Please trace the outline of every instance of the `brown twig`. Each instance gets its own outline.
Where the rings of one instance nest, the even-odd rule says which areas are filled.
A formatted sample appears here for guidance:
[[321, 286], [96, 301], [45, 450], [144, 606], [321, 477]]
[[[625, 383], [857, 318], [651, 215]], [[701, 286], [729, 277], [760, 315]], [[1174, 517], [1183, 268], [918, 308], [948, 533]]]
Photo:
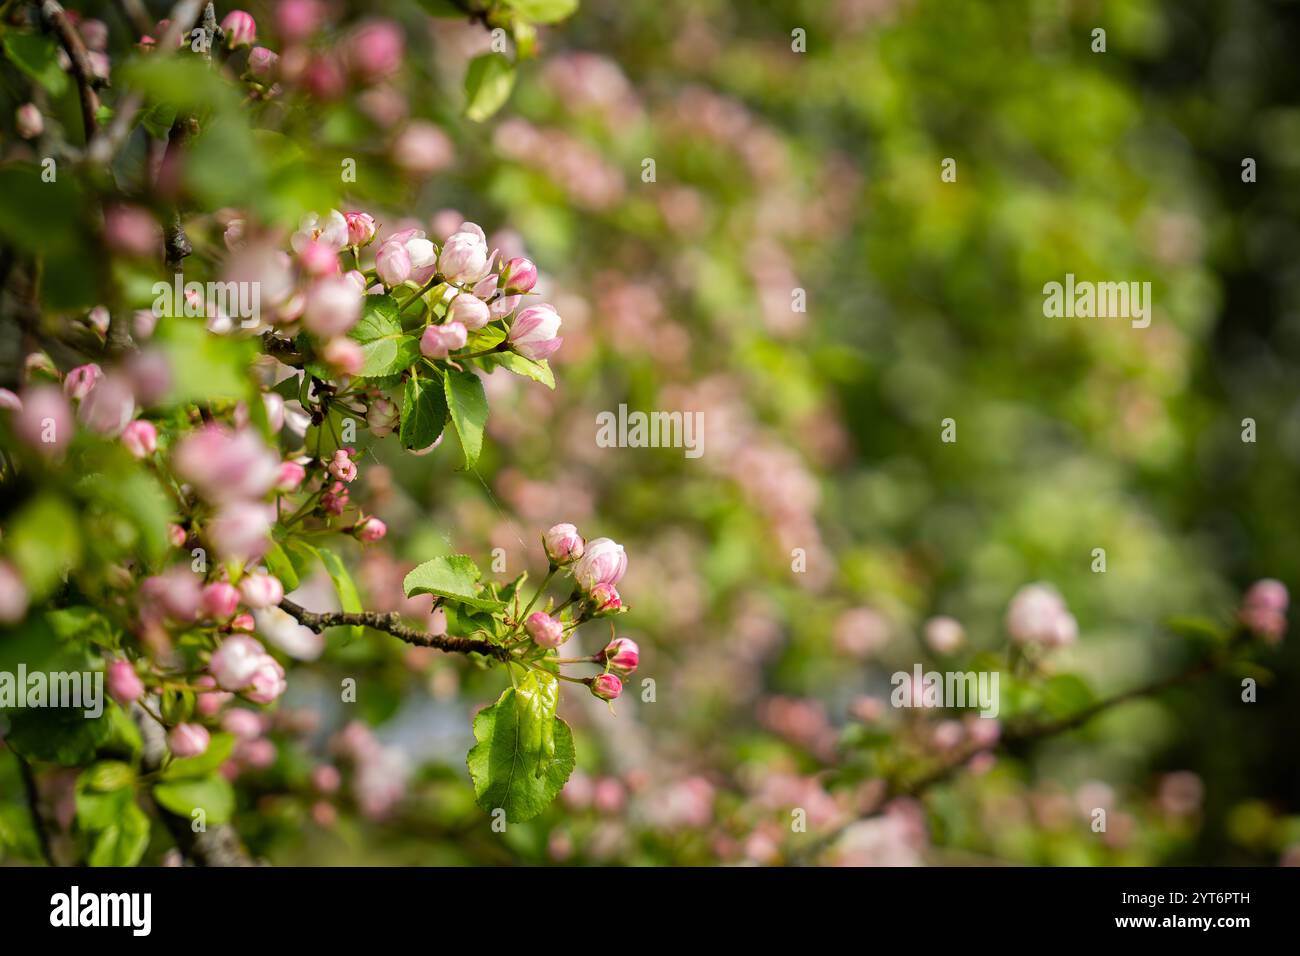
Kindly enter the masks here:
[[476, 653], [503, 661], [510, 660], [509, 649], [502, 645], [494, 644], [487, 641], [448, 635], [434, 635], [404, 624], [398, 613], [358, 612], [310, 612], [286, 598], [281, 601], [279, 606], [303, 625], [317, 632], [329, 627], [340, 626], [363, 626], [387, 633], [415, 646], [430, 647], [453, 653]]
[[76, 29], [68, 19], [66, 13], [57, 0], [41, 0], [39, 7], [40, 19], [45, 28], [55, 34], [70, 60], [70, 69], [77, 84], [86, 142], [90, 143], [96, 135], [99, 101], [95, 89], [106, 84], [95, 76], [85, 45]]

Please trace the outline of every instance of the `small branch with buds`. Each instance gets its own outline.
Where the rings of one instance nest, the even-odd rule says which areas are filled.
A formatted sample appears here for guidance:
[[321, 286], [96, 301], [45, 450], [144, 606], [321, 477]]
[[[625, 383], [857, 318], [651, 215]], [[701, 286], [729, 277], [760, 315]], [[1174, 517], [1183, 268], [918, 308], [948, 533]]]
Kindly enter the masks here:
[[97, 115], [99, 102], [95, 89], [105, 84], [96, 78], [85, 46], [76, 29], [68, 19], [63, 7], [55, 0], [43, 0], [39, 5], [40, 19], [43, 26], [57, 37], [60, 44], [69, 57], [71, 71], [77, 83], [86, 142], [90, 143], [95, 136], [97, 129]]
[[478, 653], [504, 662], [511, 658], [507, 647], [482, 640], [446, 635], [434, 635], [406, 625], [398, 613], [358, 612], [310, 612], [288, 599], [283, 599], [279, 606], [302, 625], [316, 632], [335, 626], [363, 626], [389, 634], [415, 646], [435, 648], [450, 653]]

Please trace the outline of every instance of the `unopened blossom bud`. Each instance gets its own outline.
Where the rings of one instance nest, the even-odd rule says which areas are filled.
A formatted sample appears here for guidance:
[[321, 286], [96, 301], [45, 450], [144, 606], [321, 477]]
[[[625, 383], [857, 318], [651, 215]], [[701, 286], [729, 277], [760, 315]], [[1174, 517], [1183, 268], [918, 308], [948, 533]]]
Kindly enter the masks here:
[[305, 468], [296, 461], [283, 461], [280, 466], [274, 486], [276, 490], [283, 492], [291, 491], [298, 487], [305, 478]]
[[385, 523], [377, 518], [372, 516], [361, 519], [353, 528], [353, 533], [357, 540], [366, 543], [372, 543], [385, 537], [387, 530]]
[[313, 787], [319, 792], [325, 794], [332, 794], [338, 791], [341, 784], [341, 776], [337, 768], [329, 764], [321, 764], [312, 769], [310, 779]]
[[375, 83], [392, 74], [400, 67], [405, 49], [404, 38], [401, 28], [389, 20], [375, 20], [363, 24], [344, 42], [344, 57], [349, 67], [364, 83]]
[[617, 638], [612, 641], [600, 652], [600, 656], [610, 670], [624, 677], [636, 670], [639, 662], [639, 646], [633, 641], [626, 638]]
[[326, 12], [323, 0], [281, 0], [274, 9], [278, 34], [287, 42], [301, 41], [309, 37], [319, 29], [323, 22]]
[[58, 383], [61, 376], [53, 361], [44, 351], [34, 351], [25, 356], [23, 369], [25, 382], [33, 384], [42, 381]]
[[125, 706], [139, 699], [144, 693], [145, 689], [143, 683], [130, 663], [125, 660], [117, 659], [110, 662], [106, 669], [105, 683], [110, 696], [121, 705]]
[[188, 535], [185, 529], [179, 525], [175, 524], [169, 524], [167, 533], [169, 543], [175, 548], [180, 548], [184, 546], [187, 540]]
[[287, 687], [284, 669], [275, 659], [267, 655], [262, 660], [257, 670], [253, 675], [245, 692], [248, 699], [256, 703], [270, 703], [281, 695]]
[[279, 55], [268, 48], [257, 46], [250, 51], [248, 58], [248, 69], [253, 76], [260, 81], [266, 82], [274, 78], [278, 68]]
[[367, 423], [373, 434], [377, 437], [385, 437], [397, 429], [400, 423], [400, 413], [397, 405], [389, 399], [381, 397], [371, 401], [367, 411]]
[[202, 609], [207, 616], [219, 620], [225, 620], [233, 616], [238, 606], [240, 598], [240, 592], [228, 582], [220, 581], [207, 584], [202, 591], [201, 602]]
[[404, 243], [389, 241], [381, 245], [376, 255], [376, 272], [381, 282], [387, 287], [392, 288], [405, 282], [411, 276], [412, 264]]
[[320, 278], [307, 291], [304, 304], [303, 321], [308, 329], [319, 336], [327, 338], [344, 335], [354, 326], [361, 316], [362, 306], [362, 295], [351, 281], [339, 276]]
[[206, 535], [222, 557], [231, 560], [247, 561], [262, 556], [270, 546], [270, 534], [275, 510], [257, 502], [237, 502], [224, 504], [207, 524]]
[[1074, 617], [1068, 612], [1063, 598], [1054, 588], [1043, 584], [1031, 584], [1020, 589], [1013, 598], [1008, 608], [1006, 623], [1007, 630], [1014, 641], [1024, 644], [1036, 644], [1046, 647], [1059, 647], [1073, 643], [1077, 636], [1077, 624]]
[[586, 543], [582, 556], [574, 566], [574, 578], [585, 592], [591, 592], [598, 584], [615, 585], [623, 577], [627, 567], [627, 558], [623, 547], [610, 539], [602, 537]]
[[584, 542], [576, 527], [570, 523], [561, 523], [553, 526], [543, 536], [544, 548], [550, 562], [557, 567], [566, 565], [582, 557], [584, 550]]
[[349, 498], [346, 486], [343, 482], [337, 481], [322, 495], [321, 506], [325, 512], [332, 515], [341, 515], [347, 507]]
[[304, 272], [314, 276], [325, 276], [337, 274], [339, 270], [339, 264], [337, 252], [324, 243], [317, 241], [308, 241], [298, 253], [299, 262]]
[[357, 478], [358, 470], [356, 464], [351, 459], [348, 449], [337, 449], [328, 465], [328, 470], [331, 475], [341, 481], [349, 483]]
[[1239, 616], [1242, 623], [1252, 632], [1264, 638], [1270, 643], [1278, 643], [1286, 631], [1286, 613], [1289, 603], [1289, 595], [1284, 583], [1274, 579], [1263, 579], [1253, 584], [1245, 594]]
[[525, 630], [538, 646], [549, 649], [555, 648], [561, 645], [565, 638], [563, 624], [558, 620], [540, 611], [530, 614], [525, 623]]
[[373, 216], [365, 212], [359, 211], [351, 211], [343, 214], [347, 225], [349, 245], [360, 247], [366, 246], [376, 237], [376, 222]]
[[144, 420], [136, 420], [129, 423], [122, 433], [121, 438], [123, 444], [132, 456], [138, 459], [143, 459], [153, 454], [157, 447], [157, 430], [153, 424]]
[[227, 14], [221, 22], [221, 28], [225, 35], [227, 44], [230, 49], [253, 45], [256, 40], [256, 26], [254, 18], [247, 12], [240, 10], [234, 10]]
[[452, 301], [448, 311], [448, 320], [462, 324], [466, 329], [471, 331], [479, 329], [487, 325], [491, 318], [489, 307], [485, 302], [473, 295], [466, 293], [460, 293]]
[[63, 382], [63, 392], [70, 400], [79, 401], [84, 399], [103, 376], [102, 368], [94, 363], [90, 363], [73, 368], [68, 372]]
[[181, 723], [172, 728], [167, 737], [168, 748], [176, 758], [185, 758], [198, 756], [206, 752], [210, 742], [210, 735], [207, 729], [201, 725], [192, 723]]
[[472, 229], [466, 228], [474, 224], [464, 223], [459, 231], [448, 237], [439, 256], [438, 267], [443, 276], [451, 281], [461, 283], [475, 283], [484, 275], [488, 268], [488, 251], [481, 230], [476, 226]]
[[261, 716], [253, 711], [242, 707], [236, 707], [226, 712], [222, 719], [221, 724], [223, 730], [242, 740], [251, 740], [262, 736], [264, 725]]
[[34, 139], [40, 136], [44, 130], [44, 119], [38, 107], [33, 103], [28, 102], [18, 107], [15, 114], [17, 130], [20, 137], [24, 139]]
[[253, 634], [256, 629], [256, 621], [252, 614], [246, 613], [238, 615], [232, 619], [229, 626], [229, 630], [233, 633]]
[[190, 622], [197, 618], [201, 604], [202, 585], [197, 575], [186, 566], [175, 565], [158, 575], [146, 578], [141, 584], [140, 591], [142, 602], [146, 609], [159, 608], [169, 617], [178, 622]]
[[0, 560], [0, 624], [13, 624], [23, 619], [29, 604], [29, 596], [26, 586], [14, 566], [8, 561]]
[[551, 305], [542, 304], [522, 310], [511, 325], [507, 338], [513, 350], [526, 358], [536, 361], [547, 358], [561, 346], [563, 340], [557, 336], [562, 319]]
[[951, 654], [961, 647], [964, 641], [965, 633], [961, 625], [956, 619], [946, 616], [937, 616], [927, 621], [924, 628], [924, 639], [927, 645], [935, 652], [941, 654]]
[[115, 373], [101, 377], [78, 406], [78, 420], [92, 431], [107, 437], [119, 436], [131, 421], [135, 411], [134, 396], [128, 379]]
[[340, 374], [352, 376], [360, 373], [364, 367], [365, 354], [360, 344], [352, 339], [344, 336], [338, 336], [329, 340], [321, 349], [321, 358]]
[[509, 294], [528, 293], [535, 285], [538, 277], [537, 268], [531, 260], [523, 257], [515, 257], [508, 262], [502, 274], [502, 282], [504, 290]]
[[50, 385], [35, 385], [24, 390], [22, 394], [22, 409], [14, 415], [14, 428], [19, 438], [42, 453], [51, 456], [56, 455], [70, 443], [73, 433], [73, 421], [72, 412], [64, 396], [57, 387]]
[[422, 120], [413, 120], [404, 127], [392, 143], [389, 154], [396, 165], [410, 175], [421, 178], [431, 175], [452, 165], [455, 154], [454, 143], [447, 134], [433, 124]]
[[249, 682], [267, 655], [264, 647], [257, 640], [238, 632], [226, 638], [212, 655], [207, 668], [222, 690], [241, 691]]
[[245, 604], [252, 609], [259, 609], [278, 605], [284, 596], [283, 587], [279, 579], [271, 575], [263, 573], [254, 573], [245, 577], [240, 583], [239, 590]]
[[109, 248], [124, 255], [141, 258], [152, 256], [159, 250], [162, 234], [158, 222], [148, 210], [138, 206], [126, 204], [114, 204], [106, 207], [104, 214], [104, 241]]
[[612, 673], [603, 673], [591, 679], [590, 688], [592, 694], [602, 700], [611, 701], [619, 697], [622, 691], [622, 682], [618, 676]]
[[22, 402], [18, 395], [9, 389], [5, 388], [0, 388], [0, 410], [10, 412], [21, 411], [22, 407]]
[[462, 323], [453, 321], [443, 325], [432, 325], [426, 328], [420, 342], [420, 350], [423, 355], [431, 359], [446, 358], [450, 352], [463, 348], [467, 341], [467, 329]]
[[623, 608], [620, 595], [614, 586], [609, 584], [598, 584], [590, 590], [588, 597], [592, 607], [593, 616], [603, 616], [608, 614], [620, 612]]

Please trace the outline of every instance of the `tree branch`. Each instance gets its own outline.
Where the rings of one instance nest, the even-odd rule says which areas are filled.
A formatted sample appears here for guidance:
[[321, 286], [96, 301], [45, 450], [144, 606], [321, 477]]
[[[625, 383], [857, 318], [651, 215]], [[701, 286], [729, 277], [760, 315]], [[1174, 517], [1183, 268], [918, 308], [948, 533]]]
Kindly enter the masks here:
[[415, 646], [430, 647], [453, 653], [477, 653], [502, 661], [511, 659], [508, 647], [482, 640], [446, 635], [434, 635], [403, 624], [398, 613], [358, 612], [310, 612], [286, 598], [281, 601], [279, 606], [303, 625], [316, 632], [335, 626], [363, 626], [387, 633]]
[[104, 83], [95, 77], [86, 48], [78, 32], [68, 19], [66, 13], [57, 0], [41, 0], [39, 11], [41, 21], [45, 28], [55, 34], [69, 58], [71, 71], [77, 83], [86, 142], [89, 146], [97, 131], [97, 114], [99, 103], [95, 89]]
[[37, 838], [38, 845], [42, 856], [48, 866], [52, 867], [56, 865], [51, 848], [47, 829], [39, 808], [39, 794], [32, 768], [24, 756], [10, 746], [10, 750], [17, 761], [24, 789], [25, 798]]

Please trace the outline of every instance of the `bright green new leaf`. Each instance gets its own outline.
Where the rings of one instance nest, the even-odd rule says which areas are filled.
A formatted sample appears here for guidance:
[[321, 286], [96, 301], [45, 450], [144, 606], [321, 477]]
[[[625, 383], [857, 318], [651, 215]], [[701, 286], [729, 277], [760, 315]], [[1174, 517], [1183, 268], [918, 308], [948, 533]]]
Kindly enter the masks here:
[[476, 122], [482, 122], [494, 115], [505, 103], [509, 97], [513, 87], [515, 71], [513, 66], [505, 56], [499, 53], [485, 53], [470, 62], [465, 81], [466, 106], [465, 111], [467, 117]]
[[456, 370], [448, 368], [444, 378], [445, 393], [451, 420], [460, 439], [467, 468], [472, 468], [479, 458], [482, 446], [484, 430], [488, 414], [488, 404], [481, 380], [473, 372]]
[[176, 815], [192, 820], [192, 814], [195, 809], [202, 809], [206, 816], [206, 824], [210, 826], [228, 822], [235, 808], [235, 796], [230, 782], [215, 773], [204, 777], [162, 781], [153, 788], [153, 795], [159, 804]]
[[404, 332], [399, 319], [397, 302], [389, 295], [371, 296], [365, 297], [362, 317], [349, 333], [349, 337], [361, 345], [364, 359], [360, 375], [367, 378], [382, 377], [399, 373], [415, 362], [419, 356], [419, 343], [415, 336]]
[[403, 582], [404, 591], [407, 597], [423, 594], [431, 594], [464, 604], [474, 609], [494, 611], [502, 607], [501, 602], [479, 594], [478, 583], [481, 573], [470, 557], [464, 555], [439, 556], [418, 566], [407, 574]]
[[413, 377], [406, 382], [403, 398], [399, 439], [403, 447], [409, 450], [425, 449], [434, 443], [442, 433], [448, 416], [448, 407], [442, 384], [434, 379]]

